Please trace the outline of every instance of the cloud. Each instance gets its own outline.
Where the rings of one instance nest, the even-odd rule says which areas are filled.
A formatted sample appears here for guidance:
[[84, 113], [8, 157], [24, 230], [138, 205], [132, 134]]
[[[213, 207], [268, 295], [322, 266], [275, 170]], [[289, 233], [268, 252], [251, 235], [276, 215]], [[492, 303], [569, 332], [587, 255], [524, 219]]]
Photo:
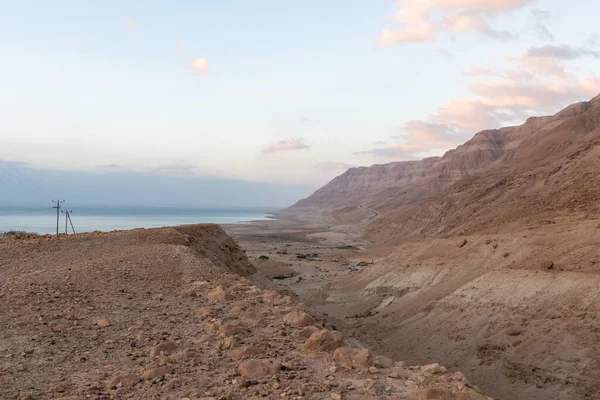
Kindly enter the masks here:
[[447, 124], [418, 120], [414, 120], [408, 122], [398, 129], [404, 134], [391, 136], [390, 138], [401, 143], [393, 145], [355, 153], [355, 155], [371, 155], [377, 157], [396, 160], [403, 159], [414, 159], [419, 158], [423, 154], [433, 150], [446, 149], [457, 145], [463, 142], [467, 139], [466, 133], [455, 127]]
[[372, 144], [377, 145], [384, 145], [387, 143], [384, 141], [373, 141]]
[[452, 54], [448, 51], [445, 49], [441, 48], [437, 48], [436, 51], [437, 54], [444, 58], [449, 60], [453, 58]]
[[272, 153], [284, 151], [307, 149], [310, 147], [305, 144], [303, 138], [292, 138], [292, 139], [281, 141], [265, 146], [262, 150], [263, 153]]
[[125, 21], [125, 25], [127, 29], [134, 30], [136, 27], [136, 21], [132, 20], [127, 20], [129, 21]]
[[530, 11], [535, 19], [535, 25], [534, 30], [538, 37], [543, 40], [554, 41], [554, 36], [549, 30], [544, 23], [551, 17], [550, 13], [544, 10], [539, 9], [535, 9]]
[[204, 74], [209, 72], [209, 65], [207, 60], [202, 58], [197, 58], [190, 64], [190, 68], [195, 72], [198, 74]]
[[124, 165], [118, 164], [106, 164], [104, 165], [99, 165], [95, 167], [95, 169], [103, 171], [123, 171], [128, 169]]
[[436, 33], [457, 33], [461, 34], [475, 32], [500, 40], [512, 39], [516, 36], [509, 32], [496, 30], [490, 27], [489, 21], [502, 14], [508, 13], [534, 2], [536, 0], [399, 0], [398, 5], [399, 9], [393, 19], [401, 26], [396, 29], [385, 29], [380, 33], [379, 40], [380, 45], [389, 45], [404, 42], [423, 42], [435, 40]]
[[579, 48], [575, 48], [568, 45], [557, 46], [553, 45], [547, 45], [542, 47], [532, 48], [528, 49], [527, 55], [531, 57], [537, 57], [554, 58], [562, 60], [572, 60], [584, 57], [600, 58], [600, 53], [590, 49], [581, 47]]
[[176, 163], [172, 164], [162, 165], [153, 169], [151, 172], [166, 174], [187, 175], [195, 174], [194, 173], [198, 168], [198, 166], [190, 164], [182, 163]]
[[576, 48], [568, 46], [546, 46], [530, 49], [523, 55], [516, 57], [505, 57], [506, 63], [489, 67], [473, 66], [465, 75], [474, 78], [468, 88], [472, 96], [453, 100], [442, 107], [431, 117], [432, 121], [449, 124], [456, 128], [474, 133], [478, 131], [521, 122], [529, 116], [552, 113], [566, 105], [594, 97], [600, 92], [600, 76], [593, 74], [582, 76], [577, 76], [569, 70], [569, 62], [577, 58], [587, 56], [596, 57], [595, 52], [584, 48]]

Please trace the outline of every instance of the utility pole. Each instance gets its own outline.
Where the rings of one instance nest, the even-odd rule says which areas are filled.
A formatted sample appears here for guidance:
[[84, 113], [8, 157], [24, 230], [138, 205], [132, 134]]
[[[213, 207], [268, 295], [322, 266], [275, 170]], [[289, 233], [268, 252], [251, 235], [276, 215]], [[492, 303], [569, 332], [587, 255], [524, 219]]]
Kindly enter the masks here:
[[70, 216], [72, 212], [72, 210], [68, 212], [67, 213], [67, 217], [71, 226], [73, 234], [75, 234], [75, 232], [72, 221]]
[[58, 236], [59, 232], [59, 216], [60, 212], [61, 204], [65, 202], [65, 200], [53, 200], [53, 203], [57, 204], [52, 208], [56, 208], [57, 212], [56, 235], [57, 234]]
[[68, 227], [70, 223], [72, 230], [73, 234], [75, 234], [75, 231], [70, 216], [72, 212], [72, 210], [68, 210], [64, 211], [60, 211], [65, 214], [65, 235], [68, 235]]

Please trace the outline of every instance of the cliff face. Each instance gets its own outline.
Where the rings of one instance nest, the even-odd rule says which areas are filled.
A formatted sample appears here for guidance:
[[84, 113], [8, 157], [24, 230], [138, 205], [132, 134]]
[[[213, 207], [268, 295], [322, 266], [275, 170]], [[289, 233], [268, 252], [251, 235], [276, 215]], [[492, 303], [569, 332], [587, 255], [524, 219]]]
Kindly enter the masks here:
[[540, 214], [569, 210], [596, 210], [595, 199], [600, 199], [600, 191], [597, 187], [598, 180], [592, 178], [600, 166], [597, 146], [600, 139], [600, 96], [590, 101], [575, 104], [550, 117], [531, 118], [521, 126], [482, 131], [467, 142], [439, 158], [429, 158], [421, 161], [401, 162], [350, 170], [291, 208], [297, 211], [310, 208], [341, 218], [362, 203], [382, 213], [368, 233], [376, 238], [405, 237], [424, 234], [471, 231]]

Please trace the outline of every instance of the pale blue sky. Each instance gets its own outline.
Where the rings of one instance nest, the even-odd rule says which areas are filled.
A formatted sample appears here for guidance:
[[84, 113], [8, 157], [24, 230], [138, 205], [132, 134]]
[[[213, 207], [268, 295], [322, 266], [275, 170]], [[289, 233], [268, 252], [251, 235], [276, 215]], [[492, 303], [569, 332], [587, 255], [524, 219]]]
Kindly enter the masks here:
[[[520, 122], [530, 114], [554, 112], [567, 103], [587, 99], [600, 92], [600, 82], [595, 74], [600, 66], [600, 42], [593, 36], [600, 4], [582, 0], [568, 2], [553, 0], [461, 0], [459, 8], [446, 8], [447, 0], [432, 0], [430, 9], [415, 0], [241, 1], [10, 1], [0, 0], [0, 157], [6, 160], [24, 161], [37, 167], [72, 170], [110, 171], [144, 172], [161, 168], [168, 172], [281, 183], [322, 184], [351, 165], [366, 165], [441, 153], [485, 127]], [[401, 39], [414, 21], [393, 19], [398, 11], [424, 8], [435, 31], [432, 37], [415, 43]], [[282, 142], [287, 148], [294, 138], [306, 148], [264, 153], [264, 147]], [[207, 59], [209, 71], [200, 75], [189, 68], [194, 59]], [[545, 48], [544, 57], [522, 58], [530, 49]], [[386, 28], [398, 33], [391, 42], [378, 41]], [[465, 76], [472, 67], [487, 67], [485, 75]], [[528, 70], [536, 76], [514, 77], [516, 73]], [[453, 23], [457, 15], [470, 17]], [[480, 27], [483, 20], [491, 29]]]

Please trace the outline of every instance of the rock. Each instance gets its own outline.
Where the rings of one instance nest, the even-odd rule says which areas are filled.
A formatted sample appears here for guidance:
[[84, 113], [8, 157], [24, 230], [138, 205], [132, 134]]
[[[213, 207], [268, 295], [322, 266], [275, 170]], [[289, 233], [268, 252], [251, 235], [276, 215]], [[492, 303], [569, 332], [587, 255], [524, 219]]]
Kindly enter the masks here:
[[251, 310], [247, 311], [240, 312], [239, 319], [247, 326], [253, 327], [265, 325], [263, 314], [257, 311]]
[[223, 287], [220, 285], [212, 291], [208, 293], [207, 297], [208, 297], [209, 301], [214, 302], [223, 302], [231, 300], [231, 295], [225, 291]]
[[273, 303], [281, 300], [282, 296], [277, 292], [272, 290], [265, 290], [263, 293], [263, 301], [264, 301], [268, 303]]
[[433, 363], [435, 364], [431, 364], [421, 367], [421, 372], [425, 374], [431, 374], [429, 375], [435, 374], [439, 374], [446, 373], [447, 369], [446, 368], [441, 366], [437, 363]]
[[261, 256], [257, 258], [260, 260], [269, 260], [269, 257], [265, 255], [261, 255]]
[[338, 348], [343, 346], [344, 337], [342, 333], [337, 331], [332, 331], [325, 329], [313, 333], [303, 345], [302, 350], [306, 352], [320, 351], [321, 352], [328, 352], [333, 351]]
[[171, 341], [165, 341], [153, 347], [150, 353], [150, 357], [154, 357], [159, 356], [162, 352], [162, 354], [167, 355], [174, 353], [177, 348], [177, 344]]
[[289, 313], [285, 315], [283, 319], [286, 324], [297, 327], [304, 327], [315, 324], [314, 318], [310, 315], [305, 312], [298, 310]]
[[140, 378], [136, 374], [130, 373], [128, 374], [120, 374], [115, 377], [107, 383], [107, 389], [111, 390], [123, 387], [128, 389], [133, 388], [136, 384], [140, 382]]
[[245, 330], [236, 324], [232, 323], [226, 323], [219, 328], [218, 333], [220, 336], [225, 338], [228, 337], [241, 333]]
[[549, 260], [544, 260], [546, 261], [542, 261], [541, 265], [541, 269], [544, 270], [549, 270], [553, 269], [555, 265], [554, 264], [553, 262]]
[[506, 334], [509, 336], [518, 336], [522, 334], [522, 329], [516, 326], [514, 326], [507, 329]]
[[197, 293], [195, 289], [182, 289], [180, 292], [180, 296], [183, 297], [196, 297], [197, 295]]
[[463, 248], [468, 242], [467, 238], [466, 240], [465, 238], [459, 245], [458, 247], [461, 248]]
[[330, 398], [333, 400], [342, 400], [342, 398], [341, 394], [333, 392], [330, 394]]
[[264, 353], [263, 350], [257, 347], [245, 345], [239, 348], [230, 351], [227, 355], [231, 360], [237, 360], [241, 359], [245, 357], [251, 357], [259, 355]]
[[194, 361], [197, 357], [197, 356], [196, 352], [192, 349], [185, 349], [185, 350], [169, 355], [167, 358], [168, 361], [173, 363], [186, 362]]
[[100, 328], [104, 328], [109, 326], [112, 324], [106, 319], [102, 319], [98, 321], [97, 324]]
[[308, 339], [312, 334], [320, 330], [318, 327], [312, 326], [308, 326], [301, 329], [299, 330], [294, 332], [293, 335], [295, 337]]
[[277, 363], [273, 363], [267, 360], [260, 360], [254, 359], [252, 360], [244, 361], [238, 367], [242, 377], [242, 379], [255, 379], [262, 378], [275, 375], [281, 370], [281, 365]]
[[373, 359], [371, 351], [367, 349], [359, 349], [347, 347], [340, 347], [335, 350], [333, 355], [333, 359], [338, 362], [343, 366], [347, 368], [358, 367], [368, 367], [372, 365]]
[[391, 359], [387, 357], [383, 356], [376, 356], [373, 361], [373, 365], [380, 368], [390, 368], [394, 366], [394, 361]]
[[183, 381], [179, 378], [174, 378], [170, 380], [165, 386], [166, 389], [171, 390], [175, 389], [179, 387], [183, 384]]
[[168, 372], [168, 368], [163, 366], [163, 367], [152, 368], [147, 370], [143, 373], [142, 378], [145, 380], [151, 380], [163, 378]]
[[214, 313], [214, 309], [210, 307], [202, 307], [197, 309], [196, 310], [197, 314], [202, 317], [205, 318], [210, 316]]
[[463, 373], [459, 371], [457, 371], [452, 375], [452, 379], [455, 381], [461, 381], [466, 378], [465, 377]]

